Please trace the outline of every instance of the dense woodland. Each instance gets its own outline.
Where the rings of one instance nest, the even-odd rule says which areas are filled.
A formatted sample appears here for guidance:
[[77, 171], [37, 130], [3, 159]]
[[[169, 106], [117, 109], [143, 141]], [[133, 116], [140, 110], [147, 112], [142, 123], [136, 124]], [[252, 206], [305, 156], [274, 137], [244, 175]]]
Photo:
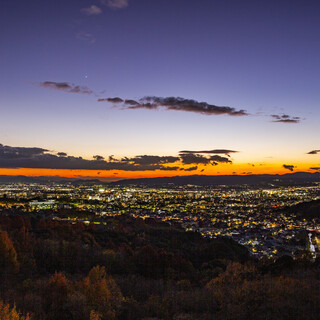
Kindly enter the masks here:
[[51, 220], [36, 213], [23, 213], [18, 211], [2, 210], [0, 214], [0, 320], [42, 320], [157, 319], [173, 319], [177, 320], [204, 319], [319, 319], [320, 310], [319, 259], [312, 260], [307, 252], [294, 259], [287, 256], [276, 259], [266, 258], [259, 260], [250, 257], [246, 249], [229, 238], [204, 239], [199, 234], [182, 230], [179, 226], [148, 219], [144, 220], [121, 216], [107, 218], [100, 224]]

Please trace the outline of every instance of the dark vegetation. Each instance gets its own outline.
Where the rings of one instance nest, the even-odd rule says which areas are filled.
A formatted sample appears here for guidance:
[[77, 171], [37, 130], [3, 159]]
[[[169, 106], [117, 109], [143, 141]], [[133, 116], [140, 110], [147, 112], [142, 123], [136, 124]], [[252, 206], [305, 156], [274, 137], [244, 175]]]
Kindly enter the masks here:
[[21, 320], [25, 319], [40, 320], [63, 320], [72, 319], [83, 320], [114, 319], [128, 320], [135, 319], [283, 319], [319, 319], [320, 310], [319, 291], [319, 260], [312, 261], [307, 254], [296, 259], [284, 256], [277, 260], [269, 259], [256, 260], [249, 257], [247, 250], [230, 239], [222, 238], [210, 240], [202, 238], [199, 234], [183, 231], [180, 227], [151, 219], [135, 219], [125, 216], [107, 218], [100, 224], [60, 221], [42, 218], [38, 214], [3, 211], [0, 217], [0, 310], [0, 320]]
[[185, 176], [163, 177], [149, 178], [127, 179], [108, 183], [111, 185], [134, 185], [157, 186], [170, 186], [196, 185], [201, 186], [224, 185], [240, 186], [243, 185], [253, 185], [257, 186], [266, 185], [287, 186], [292, 185], [309, 185], [315, 182], [320, 182], [320, 173], [318, 172], [313, 173], [305, 172], [295, 172], [281, 175], [277, 174], [274, 175], [270, 174], [258, 174], [236, 175], [191, 175]]
[[295, 205], [296, 206], [281, 208], [283, 209], [279, 210], [288, 215], [294, 214], [300, 219], [304, 219], [308, 220], [315, 219], [320, 219], [320, 200], [312, 200], [314, 201], [305, 202]]

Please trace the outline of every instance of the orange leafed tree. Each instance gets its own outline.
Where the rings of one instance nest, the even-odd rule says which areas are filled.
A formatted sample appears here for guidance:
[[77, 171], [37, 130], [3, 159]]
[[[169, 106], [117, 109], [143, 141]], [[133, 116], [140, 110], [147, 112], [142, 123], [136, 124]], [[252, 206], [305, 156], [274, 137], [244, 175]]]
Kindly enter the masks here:
[[97, 314], [94, 310], [91, 310], [90, 315], [90, 320], [101, 320], [101, 316], [98, 312]]
[[1, 231], [0, 229], [0, 272], [5, 272], [14, 273], [18, 272], [19, 268], [19, 264], [17, 258], [17, 254], [12, 242], [8, 235], [9, 234], [5, 231]]
[[66, 306], [69, 290], [70, 292], [70, 286], [68, 281], [65, 276], [61, 273], [55, 273], [49, 280], [47, 285], [44, 299], [45, 301], [45, 311], [47, 314], [47, 319], [58, 320], [67, 319]]
[[11, 308], [10, 307], [8, 304], [4, 304], [1, 300], [0, 303], [0, 319], [3, 320], [30, 320], [32, 319], [28, 316], [30, 315], [24, 316], [23, 316], [19, 313], [17, 311], [15, 307]]
[[84, 279], [83, 284], [83, 290], [86, 297], [88, 303], [92, 309], [96, 312], [108, 317], [111, 319], [115, 316], [115, 312], [120, 306], [122, 299], [122, 295], [120, 290], [115, 282], [112, 277], [107, 275], [104, 267], [96, 266], [90, 270], [88, 276]]

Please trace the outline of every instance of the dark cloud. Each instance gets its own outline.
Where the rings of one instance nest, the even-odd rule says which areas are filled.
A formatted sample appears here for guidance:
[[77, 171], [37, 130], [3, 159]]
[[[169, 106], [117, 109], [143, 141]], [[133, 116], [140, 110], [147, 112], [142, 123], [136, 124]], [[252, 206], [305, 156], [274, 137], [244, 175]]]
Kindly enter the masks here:
[[231, 153], [238, 153], [239, 151], [230, 150], [224, 149], [215, 149], [211, 150], [195, 151], [184, 150], [179, 152], [180, 153], [184, 153], [201, 154], [222, 154], [229, 155]]
[[216, 115], [225, 114], [237, 116], [244, 115], [248, 114], [243, 110], [236, 110], [233, 108], [225, 106], [218, 106], [206, 103], [207, 102], [199, 102], [195, 100], [181, 98], [179, 97], [165, 97], [167, 98], [159, 97], [145, 97], [139, 100], [141, 106], [137, 106], [134, 108], [144, 107], [156, 109], [159, 107], [163, 107], [169, 110], [182, 111], [189, 112], [193, 112], [210, 115]]
[[273, 122], [284, 123], [298, 123], [302, 120], [301, 119], [300, 117], [292, 117], [286, 114], [281, 114], [283, 115], [272, 115], [270, 116], [274, 119]]
[[25, 147], [15, 147], [5, 146], [1, 144], [0, 145], [0, 158], [3, 159], [19, 159], [23, 158], [24, 159], [28, 159], [33, 158], [42, 154], [49, 151], [47, 149], [32, 147], [31, 148]]
[[181, 167], [185, 171], [192, 171], [197, 170], [196, 165], [200, 164], [216, 166], [220, 163], [232, 163], [229, 158], [218, 155], [205, 155], [188, 153], [177, 156], [140, 155], [132, 157], [125, 157], [118, 159], [112, 155], [106, 160], [100, 155], [93, 156], [93, 160], [87, 160], [80, 157], [69, 156], [64, 152], [59, 152], [55, 154], [46, 149], [40, 148], [13, 147], [0, 144], [0, 168], [36, 168], [59, 169], [98, 170], [106, 170], [143, 171], [150, 170], [172, 171], [180, 169], [180, 165], [195, 165], [187, 168]]
[[[184, 164], [205, 164], [205, 165], [209, 164], [214, 165], [214, 166], [219, 164], [217, 163], [232, 163], [232, 162], [229, 158], [225, 157], [215, 154], [216, 155], [205, 156], [200, 153], [207, 154], [212, 154], [213, 152], [207, 151], [197, 152], [196, 150], [195, 152], [189, 151], [181, 151], [180, 154], [181, 162]], [[233, 152], [237, 152], [235, 151], [221, 149], [217, 149], [215, 153], [227, 154], [228, 157], [227, 151]]]
[[192, 166], [194, 167], [184, 168], [180, 168], [180, 170], [187, 171], [194, 171], [198, 169], [198, 167], [196, 166]]
[[128, 158], [126, 157], [120, 160], [123, 162], [131, 163], [139, 165], [156, 165], [173, 163], [178, 162], [180, 158], [179, 157], [167, 156], [154, 156], [144, 155], [140, 155], [132, 158]]
[[90, 7], [81, 9], [81, 12], [87, 15], [98, 15], [102, 13], [102, 12], [101, 8], [100, 8], [95, 5], [91, 5]]
[[310, 170], [313, 170], [320, 171], [320, 167], [310, 167]]
[[134, 100], [126, 99], [124, 102], [125, 105], [136, 106], [140, 104], [138, 102]]
[[230, 161], [229, 158], [220, 156], [218, 155], [214, 155], [210, 157], [210, 160], [214, 161], [215, 163], [219, 162], [220, 163], [232, 163], [231, 159]]
[[180, 157], [164, 156], [138, 156], [131, 158], [116, 159], [112, 156], [110, 156], [108, 161], [105, 161], [103, 157], [98, 155], [94, 156], [94, 160], [87, 160], [80, 157], [67, 156], [67, 154], [63, 152], [59, 152], [55, 154], [50, 153], [49, 150], [41, 148], [30, 148], [5, 146], [0, 143], [0, 168], [37, 168], [60, 169], [69, 169], [102, 170], [113, 170], [136, 171], [157, 170], [161, 170], [165, 171], [170, 170], [178, 170], [179, 166], [167, 167], [164, 165], [180, 161]]
[[102, 98], [98, 99], [98, 102], [105, 102], [105, 101], [113, 103], [122, 103], [123, 101], [122, 99], [118, 97], [113, 97], [115, 98]]
[[211, 163], [211, 159], [201, 155], [195, 154], [180, 154], [180, 157], [183, 164], [209, 164]]
[[309, 152], [306, 154], [314, 155], [320, 153], [320, 150], [313, 150]]
[[297, 168], [293, 165], [289, 165], [283, 164], [283, 168], [287, 169], [287, 170], [292, 171], [295, 169], [293, 168]]
[[104, 160], [104, 157], [99, 155], [96, 155], [92, 157], [97, 161], [101, 161]]
[[123, 165], [129, 165], [134, 169], [138, 170], [138, 168], [147, 168], [144, 170], [155, 170], [170, 171], [177, 170], [180, 168], [176, 166], [174, 167], [168, 167], [163, 165], [166, 164], [172, 164], [177, 162], [181, 159], [178, 157], [168, 156], [138, 155], [140, 156], [130, 157], [132, 158], [125, 157], [118, 160], [112, 157], [112, 162], [110, 163], [117, 163]]
[[[206, 103], [207, 102], [199, 102], [195, 100], [181, 98], [179, 97], [156, 97], [148, 96], [135, 101], [136, 100], [125, 99], [122, 106], [126, 109], [142, 109], [155, 110], [159, 108], [164, 108], [167, 110], [190, 112], [198, 113], [208, 115], [222, 115], [224, 114], [232, 116], [246, 116], [249, 114], [244, 110], [237, 110], [233, 108], [226, 106], [218, 106]], [[108, 101], [108, 97], [107, 99], [101, 100], [99, 101]]]
[[87, 87], [86, 86], [82, 86], [71, 84], [67, 82], [57, 82], [49, 81], [46, 81], [39, 83], [40, 86], [45, 88], [62, 91], [70, 93], [89, 94], [93, 94], [93, 91]]
[[159, 170], [164, 171], [175, 171], [179, 170], [179, 167], [177, 166], [172, 167], [168, 166], [167, 167], [163, 166], [162, 165], [159, 169]]

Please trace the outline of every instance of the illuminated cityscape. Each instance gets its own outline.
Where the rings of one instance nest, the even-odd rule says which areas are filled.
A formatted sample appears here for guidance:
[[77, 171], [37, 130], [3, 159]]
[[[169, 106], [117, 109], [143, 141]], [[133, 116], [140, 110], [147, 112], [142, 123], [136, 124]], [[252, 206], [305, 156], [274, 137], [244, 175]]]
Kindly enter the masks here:
[[[9, 184], [0, 186], [1, 209], [3, 214], [8, 209], [16, 209], [26, 213], [35, 212], [53, 219], [73, 221], [82, 221], [86, 223], [105, 224], [104, 217], [127, 215], [137, 218], [162, 220], [172, 224], [179, 224], [187, 231], [198, 232], [205, 237], [215, 238], [220, 236], [230, 237], [248, 248], [252, 255], [260, 257], [264, 255], [273, 256], [290, 255], [294, 257], [307, 250], [315, 256], [319, 254], [319, 238], [317, 237], [318, 219], [298, 219], [296, 214], [288, 214], [282, 208], [293, 207], [302, 202], [308, 202], [320, 199], [320, 184], [316, 183], [311, 186], [301, 186], [258, 188], [244, 186], [231, 188], [226, 186], [212, 187], [202, 187], [191, 185], [178, 187], [154, 188], [134, 186], [129, 187], [100, 185], [46, 184]], [[78, 211], [78, 215], [60, 215], [60, 210]]]

